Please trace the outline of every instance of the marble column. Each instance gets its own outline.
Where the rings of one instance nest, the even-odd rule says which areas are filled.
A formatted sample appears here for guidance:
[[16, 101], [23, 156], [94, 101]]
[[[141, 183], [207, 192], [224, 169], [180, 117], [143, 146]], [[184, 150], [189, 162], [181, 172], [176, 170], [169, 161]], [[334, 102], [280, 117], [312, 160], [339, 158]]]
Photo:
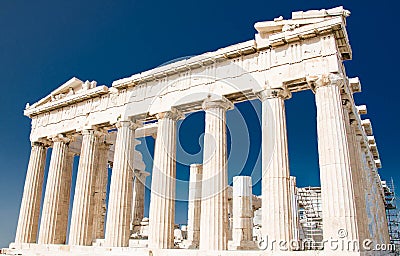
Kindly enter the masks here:
[[200, 227], [201, 205], [202, 177], [202, 173], [203, 169], [201, 164], [191, 164], [190, 167], [189, 193], [188, 210], [187, 239], [189, 243], [189, 248], [198, 248], [200, 239]]
[[65, 184], [71, 182], [66, 180], [67, 176], [65, 173], [68, 164], [68, 155], [70, 139], [60, 134], [52, 138], [53, 142], [53, 146], [49, 168], [45, 193], [41, 218], [40, 228], [38, 242], [40, 244], [64, 244], [66, 239], [67, 225], [65, 222], [65, 214], [68, 214], [68, 210], [62, 202], [65, 197], [66, 188]]
[[70, 228], [69, 241], [69, 245], [92, 245], [93, 236], [94, 196], [94, 189], [96, 178], [96, 172], [98, 157], [98, 146], [100, 134], [94, 130], [91, 129], [82, 131], [82, 143], [76, 182], [75, 189]]
[[370, 177], [371, 195], [372, 199], [370, 207], [373, 217], [372, 225], [373, 227], [373, 241], [378, 244], [382, 243], [381, 235], [380, 231], [379, 222], [379, 215], [378, 210], [379, 212], [379, 206], [378, 202], [379, 198], [379, 190], [377, 185], [376, 174], [372, 166], [372, 160], [370, 157], [369, 169], [370, 167]]
[[[290, 177], [288, 153], [288, 148], [285, 109], [284, 100], [290, 97], [290, 93], [283, 89], [268, 89], [258, 94], [262, 102], [262, 203], [262, 231], [263, 237], [267, 236], [269, 240], [281, 241], [289, 243], [293, 238], [290, 184]], [[279, 248], [275, 246], [273, 249]]]
[[378, 212], [380, 228], [379, 230], [381, 235], [381, 243], [384, 244], [390, 244], [390, 239], [388, 225], [388, 221], [386, 216], [385, 203], [384, 199], [385, 200], [381, 194], [379, 194], [377, 195], [378, 199]]
[[362, 154], [363, 164], [365, 179], [366, 189], [367, 189], [365, 198], [366, 204], [366, 208], [368, 220], [368, 233], [369, 237], [372, 241], [376, 242], [378, 241], [377, 234], [377, 229], [376, 222], [377, 224], [376, 215], [376, 209], [375, 196], [377, 192], [376, 190], [375, 181], [373, 177], [373, 173], [368, 162], [367, 153], [368, 149], [367, 146], [364, 146]]
[[65, 234], [64, 232], [60, 233], [61, 237], [60, 238], [61, 243], [64, 244], [66, 243], [66, 233], [68, 229], [68, 223], [70, 204], [71, 198], [71, 194], [72, 176], [74, 160], [75, 153], [74, 153], [70, 151], [67, 153], [66, 160], [66, 164], [63, 172], [63, 176], [62, 178], [64, 182], [63, 181], [60, 203], [60, 208], [65, 210], [60, 213], [60, 217], [59, 217], [62, 224], [61, 229], [61, 230], [65, 230]]
[[[349, 155], [350, 155], [348, 146], [344, 114], [342, 106], [341, 87], [343, 80], [341, 76], [334, 74], [330, 74], [319, 77], [311, 83], [315, 90], [315, 96], [317, 111], [317, 123], [318, 145], [321, 187], [322, 212], [323, 220], [323, 233], [324, 239], [329, 239], [358, 240], [357, 227], [357, 217], [355, 211], [355, 207], [353, 185]], [[324, 248], [329, 251], [329, 246]]]
[[293, 239], [294, 241], [298, 241], [300, 240], [299, 235], [299, 218], [297, 194], [296, 177], [292, 176], [290, 176], [290, 185], [291, 205], [292, 219]]
[[388, 218], [387, 218], [384, 198], [381, 198], [380, 203], [380, 208], [379, 206], [381, 213], [380, 215], [382, 219], [382, 229], [383, 243], [386, 244], [390, 244], [391, 242], [389, 232], [389, 227]]
[[37, 243], [37, 238], [38, 226], [40, 213], [43, 183], [46, 160], [47, 147], [42, 142], [33, 142], [31, 148], [31, 152], [26, 176], [22, 200], [20, 210], [16, 234], [15, 241], [16, 244], [25, 243]]
[[158, 248], [162, 249], [173, 248], [174, 244], [174, 230], [175, 208], [176, 170], [176, 126], [177, 120], [183, 118], [183, 115], [178, 111], [174, 109], [171, 111], [157, 114], [158, 122], [157, 138], [155, 144], [152, 176], [151, 193], [149, 215], [149, 248]]
[[131, 223], [132, 227], [140, 225], [140, 223], [144, 217], [145, 189], [145, 187], [146, 177], [149, 176], [149, 173], [144, 171], [135, 170], [133, 184], [132, 208]]
[[96, 179], [94, 189], [94, 205], [93, 228], [93, 240], [98, 239], [104, 239], [104, 232], [106, 209], [106, 198], [108, 179], [108, 153], [111, 145], [105, 142], [101, 142], [98, 146], [98, 158], [96, 170]]
[[[369, 228], [368, 203], [369, 205], [368, 198], [369, 198], [368, 193], [370, 187], [368, 183], [368, 171], [365, 165], [365, 157], [363, 143], [364, 138], [361, 134], [357, 134], [355, 131], [356, 135], [355, 137], [356, 141], [356, 145], [355, 149], [357, 166], [359, 170], [360, 179], [358, 184], [360, 185], [359, 189], [361, 193], [360, 196], [363, 203], [364, 208], [362, 209], [364, 213], [364, 227], [363, 229], [364, 233], [364, 237], [371, 240], [371, 236]], [[362, 236], [360, 236], [360, 240], [364, 240]], [[353, 126], [354, 130], [356, 128]]]
[[[232, 186], [228, 186], [226, 191], [227, 199], [227, 205], [228, 211], [227, 209], [228, 215], [228, 225], [227, 236], [228, 244], [232, 239], [233, 220], [233, 190]], [[229, 248], [229, 243], [228, 246]]]
[[237, 176], [233, 178], [233, 216], [232, 245], [234, 249], [243, 250], [254, 249], [257, 247], [253, 241], [253, 220], [252, 197], [252, 184], [250, 176]]
[[116, 139], [114, 161], [111, 177], [107, 216], [105, 239], [105, 245], [111, 247], [126, 247], [129, 245], [130, 229], [130, 220], [132, 208], [132, 181], [134, 166], [135, 134], [135, 130], [138, 126], [137, 124], [130, 121], [119, 121], [116, 125], [118, 130]]
[[372, 228], [374, 236], [373, 235], [373, 240], [375, 244], [390, 244], [390, 239], [388, 229], [388, 225], [385, 210], [384, 200], [380, 186], [378, 185], [381, 181], [378, 175], [378, 171], [375, 165], [373, 157], [367, 157], [369, 168], [370, 177], [369, 186], [373, 189], [371, 189], [370, 193], [372, 197], [371, 201], [369, 205], [369, 209], [373, 216], [372, 223]]
[[202, 250], [226, 250], [228, 245], [228, 205], [227, 193], [228, 181], [227, 154], [226, 127], [226, 110], [234, 108], [233, 104], [224, 98], [214, 100], [208, 97], [203, 103], [203, 108], [205, 111], [205, 133], [204, 140], [203, 163], [202, 198], [201, 206], [200, 235], [200, 244], [199, 248]]
[[350, 158], [351, 178], [353, 181], [353, 186], [355, 206], [355, 211], [357, 222], [357, 229], [360, 245], [359, 243], [359, 247], [362, 251], [363, 247], [362, 242], [363, 241], [368, 238], [368, 227], [366, 210], [366, 206], [364, 194], [363, 177], [363, 171], [361, 163], [362, 161], [359, 148], [360, 148], [360, 144], [356, 136], [356, 121], [350, 119], [350, 115], [352, 108], [351, 104], [348, 100], [343, 100], [343, 109], [346, 132]]
[[391, 244], [389, 232], [388, 221], [386, 214], [384, 199], [381, 199], [380, 202], [380, 207], [379, 205], [381, 220], [382, 218], [382, 237], [383, 235], [382, 243], [387, 244]]

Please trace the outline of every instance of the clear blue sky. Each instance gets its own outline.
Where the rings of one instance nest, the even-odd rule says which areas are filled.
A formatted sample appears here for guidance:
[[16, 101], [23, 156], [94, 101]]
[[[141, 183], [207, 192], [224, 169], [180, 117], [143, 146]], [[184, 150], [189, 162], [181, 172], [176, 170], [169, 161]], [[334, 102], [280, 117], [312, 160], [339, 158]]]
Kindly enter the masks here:
[[[398, 144], [397, 129], [400, 125], [397, 113], [397, 96], [400, 92], [397, 78], [399, 54], [395, 40], [398, 29], [397, 11], [398, 7], [388, 1], [379, 4], [375, 1], [324, 1], [320, 0], [294, 1], [289, 0], [273, 1], [213, 1], [209, 0], [197, 1], [75, 1], [35, 1], [5, 0], [0, 2], [0, 74], [2, 90], [0, 101], [2, 112], [0, 130], [0, 159], [1, 165], [0, 188], [0, 247], [7, 246], [14, 238], [30, 147], [29, 137], [30, 120], [22, 115], [26, 102], [34, 103], [74, 75], [84, 80], [97, 80], [99, 84], [111, 85], [113, 80], [152, 68], [172, 59], [201, 53], [253, 38], [255, 33], [253, 25], [256, 21], [270, 20], [281, 15], [290, 19], [291, 11], [327, 8], [343, 5], [352, 12], [347, 27], [353, 51], [353, 60], [345, 63], [349, 77], [360, 76], [364, 92], [355, 96], [358, 104], [367, 104], [369, 117], [372, 121], [383, 165], [381, 173], [384, 178], [393, 177], [400, 185], [400, 176], [397, 172]], [[287, 103], [287, 115], [291, 172], [298, 177], [298, 186], [319, 185], [316, 137], [315, 106], [313, 94], [309, 92], [296, 93]], [[198, 136], [203, 132], [203, 113], [196, 113], [183, 122], [179, 136], [183, 150], [178, 152], [178, 157], [182, 164], [178, 164], [178, 179], [187, 180], [188, 167], [184, 164], [201, 160], [200, 148]], [[259, 103], [254, 101], [255, 111], [249, 102], [238, 106], [250, 131], [250, 155], [247, 161], [241, 162], [229, 161], [230, 173], [256, 174], [259, 169], [258, 155], [260, 143], [260, 127], [255, 120], [259, 111]], [[177, 223], [184, 223], [186, 216], [185, 202], [177, 204]], [[234, 135], [242, 132], [232, 125], [232, 145], [242, 142]], [[198, 155], [186, 160], [183, 151]], [[186, 195], [183, 181], [180, 196], [184, 199]], [[227, 122], [233, 122], [235, 113], [229, 113]], [[253, 192], [259, 194], [260, 184], [256, 183]], [[150, 172], [149, 156], [145, 151], [144, 155]], [[149, 147], [148, 152], [152, 152], [152, 139], [147, 139]]]

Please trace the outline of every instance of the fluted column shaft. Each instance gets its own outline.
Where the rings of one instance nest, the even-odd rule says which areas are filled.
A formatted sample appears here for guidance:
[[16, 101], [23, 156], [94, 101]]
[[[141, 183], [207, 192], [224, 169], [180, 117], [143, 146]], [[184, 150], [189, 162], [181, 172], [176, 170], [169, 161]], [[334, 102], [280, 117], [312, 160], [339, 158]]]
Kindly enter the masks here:
[[199, 247], [200, 235], [200, 227], [201, 205], [202, 177], [202, 173], [203, 169], [201, 164], [191, 164], [190, 167], [189, 193], [188, 210], [187, 240], [191, 241], [191, 246], [195, 248]]
[[[363, 229], [365, 238], [371, 239], [371, 236], [369, 228], [369, 224], [368, 209], [367, 205], [369, 204], [368, 197], [369, 199], [368, 192], [370, 188], [370, 187], [368, 179], [368, 171], [365, 165], [365, 155], [363, 151], [362, 143], [361, 143], [363, 139], [364, 139], [362, 135], [357, 135], [357, 133], [355, 137], [356, 141], [356, 145], [355, 149], [356, 155], [357, 167], [359, 170], [360, 176], [359, 185], [360, 185], [359, 189], [361, 193], [360, 195], [362, 202], [363, 200], [364, 209], [362, 209], [364, 213], [364, 227]], [[360, 240], [362, 241], [364, 239], [360, 234]], [[353, 129], [355, 128], [354, 126]]]
[[388, 227], [388, 223], [386, 215], [385, 206], [384, 200], [380, 194], [377, 195], [378, 204], [378, 208], [379, 224], [379, 229], [381, 237], [380, 242], [383, 244], [390, 244], [390, 239]]
[[96, 170], [98, 158], [97, 151], [99, 140], [98, 134], [93, 130], [82, 130], [82, 144], [77, 176], [72, 213], [69, 238], [69, 245], [92, 245], [93, 233], [94, 189], [96, 178]]
[[97, 171], [94, 192], [94, 205], [93, 228], [93, 239], [104, 239], [104, 230], [106, 210], [106, 198], [108, 179], [108, 154], [110, 145], [104, 142], [100, 142], [98, 148], [98, 158], [96, 170]]
[[65, 232], [59, 233], [61, 237], [60, 238], [61, 243], [64, 244], [66, 243], [66, 232], [68, 229], [68, 223], [70, 204], [71, 196], [72, 174], [73, 170], [74, 158], [75, 154], [73, 152], [69, 151], [67, 154], [65, 167], [63, 172], [63, 176], [62, 178], [64, 182], [63, 182], [60, 202], [60, 206], [59, 207], [64, 210], [60, 212], [60, 217], [62, 225], [61, 230], [65, 230]]
[[173, 111], [161, 113], [157, 115], [158, 123], [157, 137], [155, 145], [152, 176], [151, 193], [149, 215], [149, 248], [173, 248], [174, 244], [174, 225], [175, 211], [176, 167], [176, 121], [184, 116], [179, 112], [173, 109]]
[[347, 139], [349, 150], [350, 160], [351, 176], [353, 183], [355, 207], [355, 212], [357, 220], [357, 230], [360, 244], [359, 245], [361, 250], [363, 249], [362, 242], [363, 241], [368, 238], [368, 227], [366, 210], [366, 206], [363, 185], [363, 171], [361, 163], [362, 161], [359, 149], [360, 148], [360, 144], [356, 136], [355, 124], [350, 122], [350, 113], [351, 107], [350, 102], [344, 100], [343, 110], [346, 129]]
[[19, 217], [15, 240], [15, 243], [37, 243], [37, 238], [38, 226], [40, 211], [40, 206], [41, 202], [45, 168], [47, 147], [39, 142], [32, 143], [31, 152], [25, 182]]
[[281, 241], [288, 243], [293, 239], [292, 214], [291, 206], [290, 179], [288, 149], [284, 100], [290, 96], [284, 89], [269, 89], [259, 94], [262, 101], [262, 200], [262, 229], [263, 237], [267, 237], [272, 240]]
[[[368, 176], [369, 196], [368, 210], [370, 219], [370, 228], [372, 236], [372, 240], [376, 243], [381, 244], [386, 244], [390, 243], [390, 239], [388, 229], [388, 224], [386, 216], [384, 201], [381, 194], [382, 193], [378, 184], [381, 181], [378, 177], [377, 169], [374, 162], [374, 159], [367, 154], [366, 161], [366, 168], [368, 172]], [[369, 149], [365, 149], [366, 151]]]
[[202, 198], [201, 206], [200, 235], [200, 244], [199, 248], [202, 250], [226, 250], [228, 241], [228, 205], [227, 191], [228, 181], [227, 158], [226, 123], [226, 111], [233, 108], [233, 104], [224, 98], [217, 100], [208, 99], [202, 104], [205, 111], [205, 135], [204, 140], [203, 163]]
[[253, 221], [252, 198], [252, 184], [250, 176], [237, 176], [233, 178], [233, 227], [232, 234], [233, 244], [240, 247], [243, 242], [249, 242], [253, 240]]
[[384, 202], [380, 193], [379, 188], [377, 184], [377, 171], [372, 159], [369, 157], [367, 157], [367, 148], [364, 148], [364, 152], [362, 152], [362, 156], [364, 165], [365, 175], [365, 182], [367, 191], [366, 198], [367, 211], [368, 223], [369, 238], [376, 244], [386, 244], [390, 243], [390, 239], [388, 231], [388, 226], [385, 209]]
[[227, 205], [228, 211], [227, 209], [228, 215], [228, 224], [227, 239], [228, 241], [232, 240], [232, 236], [233, 222], [233, 198], [230, 198], [229, 196], [231, 192], [230, 190], [233, 188], [228, 187], [226, 192], [227, 194]]
[[366, 210], [367, 210], [368, 224], [368, 229], [369, 239], [374, 240], [372, 241], [378, 242], [377, 228], [376, 211], [376, 200], [375, 196], [377, 193], [374, 177], [373, 173], [369, 165], [368, 160], [366, 154], [367, 149], [365, 147], [362, 152], [363, 166], [365, 177], [366, 189], [367, 189], [365, 198], [367, 207]]
[[65, 223], [65, 214], [68, 214], [68, 209], [64, 208], [62, 203], [66, 189], [65, 188], [65, 182], [71, 182], [66, 180], [65, 170], [68, 164], [68, 145], [70, 140], [62, 135], [53, 138], [53, 146], [48, 174], [45, 194], [42, 212], [41, 219], [38, 243], [43, 244], [64, 244], [66, 239], [67, 226]]
[[[371, 166], [370, 169], [370, 184], [372, 188], [372, 202], [371, 206], [372, 206], [370, 209], [373, 215], [373, 223], [374, 235], [375, 243], [382, 243], [382, 238], [380, 230], [379, 201], [379, 190], [377, 184], [376, 175], [374, 170]], [[373, 159], [369, 160], [372, 161], [372, 160]]]
[[129, 245], [130, 227], [130, 219], [132, 207], [132, 181], [134, 166], [134, 143], [136, 124], [129, 121], [119, 121], [116, 125], [118, 129], [115, 147], [114, 163], [111, 178], [107, 216], [105, 239], [106, 246], [117, 247], [126, 247]]
[[133, 188], [132, 207], [132, 212], [131, 221], [132, 225], [140, 225], [140, 223], [144, 217], [144, 207], [145, 185], [145, 181], [148, 174], [147, 172], [136, 172], [135, 170], [134, 184]]
[[292, 176], [290, 176], [290, 186], [291, 204], [292, 220], [293, 240], [295, 241], [299, 241], [299, 216], [298, 207], [297, 192], [296, 181], [296, 177]]
[[389, 232], [388, 221], [386, 214], [385, 206], [384, 201], [381, 197], [379, 203], [380, 203], [379, 207], [381, 220], [382, 226], [381, 230], [382, 234], [382, 243], [387, 244], [391, 244]]
[[[318, 145], [321, 187], [323, 226], [323, 233], [324, 239], [335, 239], [340, 238], [354, 240], [358, 240], [357, 227], [357, 219], [355, 211], [355, 207], [353, 185], [350, 163], [345, 121], [342, 105], [342, 98], [340, 92], [340, 87], [343, 81], [341, 77], [332, 74], [328, 76], [323, 76], [315, 82], [315, 95], [317, 110], [317, 123]], [[345, 230], [340, 232], [338, 230]]]

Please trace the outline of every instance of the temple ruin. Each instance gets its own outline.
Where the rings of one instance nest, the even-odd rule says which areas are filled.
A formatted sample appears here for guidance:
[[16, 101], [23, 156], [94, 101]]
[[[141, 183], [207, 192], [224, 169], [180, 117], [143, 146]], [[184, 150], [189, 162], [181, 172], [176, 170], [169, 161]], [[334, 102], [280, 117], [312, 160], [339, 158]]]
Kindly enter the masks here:
[[[331, 9], [293, 12], [291, 19], [276, 18], [271, 21], [257, 22], [254, 26], [257, 32], [254, 39], [158, 67], [147, 71], [114, 81], [110, 87], [92, 82], [72, 78], [45, 97], [32, 105], [27, 104], [24, 114], [32, 120], [30, 139], [32, 145], [15, 239], [2, 253], [9, 255], [253, 255], [386, 255], [388, 251], [380, 252], [365, 248], [364, 241], [371, 241], [371, 245], [390, 244], [384, 201], [384, 194], [378, 170], [381, 166], [379, 155], [370, 120], [361, 118], [367, 111], [365, 105], [356, 105], [353, 94], [361, 92], [360, 78], [347, 78], [344, 62], [353, 58], [346, 30], [346, 19], [351, 13], [341, 7]], [[296, 188], [296, 178], [290, 176], [285, 110], [285, 102], [302, 90], [310, 90], [314, 93], [317, 113], [316, 120], [321, 188]], [[236, 103], [259, 99], [262, 104], [262, 118], [261, 123], [262, 189], [260, 197], [253, 195], [251, 177], [235, 176], [232, 187], [228, 186], [226, 112], [234, 108]], [[205, 111], [205, 129], [203, 163], [193, 163], [190, 167], [188, 222], [185, 227], [175, 225], [176, 161], [177, 121], [195, 111]], [[155, 144], [152, 173], [146, 172], [141, 153], [134, 148], [139, 143], [137, 137], [154, 136]], [[152, 179], [149, 216], [144, 216], [144, 198], [145, 180], [150, 174]], [[75, 188], [71, 186], [73, 156], [80, 156]], [[352, 246], [334, 248], [329, 244], [333, 240]], [[44, 180], [46, 157], [51, 157], [46, 180]], [[112, 173], [107, 203], [107, 185], [110, 168]], [[42, 199], [44, 181], [47, 189]], [[72, 215], [68, 216], [71, 199]], [[70, 198], [71, 190], [75, 190], [74, 197]], [[50, 147], [52, 156], [46, 156]], [[303, 242], [308, 242], [307, 246], [300, 246]]]

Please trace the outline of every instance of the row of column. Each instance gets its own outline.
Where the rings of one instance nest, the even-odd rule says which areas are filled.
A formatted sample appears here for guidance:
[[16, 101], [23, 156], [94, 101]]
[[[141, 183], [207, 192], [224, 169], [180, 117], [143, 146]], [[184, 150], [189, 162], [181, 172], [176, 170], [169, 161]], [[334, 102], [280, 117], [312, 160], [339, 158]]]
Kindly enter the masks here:
[[[48, 145], [36, 142], [32, 144], [31, 154], [24, 189], [17, 229], [15, 243], [65, 244], [67, 239], [68, 219], [74, 153], [69, 151], [69, 144], [72, 139], [62, 135], [56, 135], [52, 140], [52, 151], [42, 212], [39, 235], [37, 236], [39, 225], [40, 206], [44, 176], [46, 154]], [[93, 130], [83, 130], [82, 135], [82, 144], [70, 224], [69, 245], [90, 245], [94, 239], [104, 238], [104, 221], [106, 213], [106, 194], [108, 178], [108, 154], [110, 146], [104, 140], [104, 134]], [[119, 131], [117, 136], [115, 160], [119, 160], [114, 166], [110, 197], [107, 229], [108, 237], [112, 237], [108, 241], [111, 246], [127, 246], [122, 242], [112, 240], [116, 237], [121, 240], [120, 229], [127, 230], [125, 238], [129, 239], [129, 219], [131, 214], [132, 196], [127, 190], [132, 191], [132, 181], [133, 147], [134, 136], [131, 122], [119, 122], [117, 126]], [[126, 225], [120, 225], [119, 217], [121, 212], [129, 217]], [[120, 200], [125, 194], [127, 205], [120, 208]], [[126, 152], [132, 152], [129, 156]]]
[[[377, 243], [389, 243], [387, 228], [381, 232], [386, 239], [380, 239], [375, 236], [373, 231], [369, 226], [367, 212], [376, 205], [379, 216], [384, 224], [386, 218], [382, 199], [376, 197], [367, 203], [368, 190], [377, 186], [375, 181], [370, 179], [373, 175], [374, 170], [365, 165], [365, 153], [369, 150], [361, 146], [364, 139], [362, 135], [357, 135], [357, 121], [350, 116], [353, 107], [343, 94], [344, 78], [334, 74], [320, 77], [312, 83], [314, 87], [317, 107], [317, 126], [319, 159], [321, 182], [323, 229], [324, 239], [341, 239], [347, 241], [358, 241], [358, 247], [349, 248], [349, 250], [363, 250], [363, 240], [368, 239]], [[372, 194], [376, 195], [379, 191], [375, 190]]]
[[[356, 202], [355, 195], [361, 192], [360, 185], [355, 187], [354, 181], [362, 174], [356, 172], [358, 159], [351, 161], [357, 149], [351, 149], [349, 145], [354, 142], [354, 133], [347, 125], [348, 113], [343, 109], [341, 93], [342, 78], [332, 74], [309, 81], [314, 86], [317, 109], [317, 124], [319, 161], [321, 177], [322, 204], [324, 237], [338, 238], [338, 230], [345, 229], [347, 239], [357, 239], [366, 232], [360, 225], [361, 212], [357, 216], [356, 209], [364, 207], [365, 201]], [[290, 178], [284, 100], [291, 96], [285, 89], [272, 89], [258, 93], [262, 103], [262, 157], [263, 235], [272, 240], [281, 241], [289, 241], [293, 240], [292, 201], [290, 190]], [[226, 111], [233, 108], [233, 104], [224, 98], [216, 99], [209, 98], [202, 103], [205, 111], [205, 131], [202, 173], [200, 232], [200, 249], [209, 250], [227, 250], [228, 213], [226, 190], [227, 186]], [[149, 248], [172, 248], [175, 210], [176, 144], [176, 122], [184, 116], [173, 108], [170, 112], [158, 113], [158, 127], [153, 166], [150, 211], [149, 236]], [[98, 177], [96, 169], [106, 161], [97, 159], [99, 151], [99, 137], [94, 130], [83, 131], [83, 141], [71, 221], [70, 244], [90, 245], [94, 236], [103, 224], [93, 217], [100, 215], [94, 209], [104, 209], [104, 173]], [[129, 121], [118, 121], [117, 126], [118, 131], [116, 141], [113, 172], [111, 180], [105, 239], [105, 246], [128, 246], [130, 233], [129, 229], [132, 210], [132, 202], [133, 158], [136, 123]], [[67, 189], [70, 185], [72, 165], [68, 158], [68, 147], [69, 139], [63, 136], [58, 136], [53, 139], [53, 152], [50, 165], [38, 243], [65, 243], [67, 223]], [[40, 194], [44, 168], [45, 148], [42, 143], [33, 144], [21, 208], [21, 212], [17, 231], [16, 242], [36, 242], [37, 224], [40, 208]], [[103, 195], [96, 198], [96, 192]]]
[[[369, 236], [366, 221], [366, 204], [364, 198], [366, 191], [365, 187], [367, 183], [363, 177], [362, 164], [360, 153], [360, 143], [356, 137], [354, 124], [349, 117], [351, 107], [343, 98], [341, 94], [344, 81], [343, 77], [333, 74], [325, 76], [320, 76], [310, 83], [314, 89], [317, 109], [317, 126], [319, 159], [322, 199], [323, 233], [325, 239], [334, 239], [339, 238], [344, 240], [353, 241], [357, 240], [361, 242]], [[288, 162], [286, 126], [283, 100], [289, 97], [285, 90], [266, 90], [259, 95], [262, 102], [262, 171], [263, 219], [262, 223], [263, 229], [263, 236], [275, 241], [290, 241], [294, 238], [292, 219], [296, 216], [291, 216], [290, 206], [292, 204], [289, 191], [290, 180]], [[384, 211], [379, 214], [384, 219]]]
[[[200, 234], [204, 241], [203, 247], [211, 246], [216, 249], [227, 249], [227, 207], [226, 203], [227, 171], [226, 132], [226, 110], [234, 107], [232, 103], [223, 98], [218, 100], [207, 99], [203, 104], [206, 114], [206, 132], [204, 156], [204, 183], [202, 207], [208, 214], [201, 220], [202, 226], [207, 226], [213, 230], [203, 230]], [[173, 248], [173, 232], [175, 211], [176, 143], [176, 121], [184, 117], [178, 110], [158, 114], [158, 130], [154, 156], [151, 203], [150, 202], [149, 246], [155, 248]], [[69, 238], [69, 245], [90, 245], [96, 236], [101, 236], [104, 215], [105, 175], [104, 170], [97, 172], [100, 162], [105, 163], [105, 154], [99, 146], [100, 134], [93, 130], [84, 130], [82, 134], [82, 145], [77, 177], [72, 213]], [[105, 238], [105, 246], [128, 247], [130, 232], [130, 222], [132, 210], [132, 186], [134, 141], [136, 124], [129, 121], [121, 121], [116, 124], [118, 131], [116, 141], [113, 170], [110, 187]], [[38, 243], [47, 244], [64, 244], [66, 240], [69, 200], [72, 172], [73, 155], [69, 156], [70, 138], [60, 135], [53, 138], [53, 147], [42, 214]], [[36, 243], [37, 224], [40, 210], [41, 185], [43, 178], [46, 149], [43, 144], [33, 144], [21, 209], [16, 239], [15, 243]]]
[[369, 151], [369, 145], [364, 140], [363, 135], [356, 135], [357, 145], [355, 150], [356, 156], [360, 159], [358, 169], [360, 170], [359, 184], [366, 193], [363, 194], [363, 198], [358, 199], [367, 207], [367, 211], [362, 213], [364, 217], [360, 217], [360, 222], [362, 223], [364, 230], [365, 238], [369, 239], [377, 244], [389, 244], [390, 240], [388, 226], [388, 221], [386, 217], [385, 203], [385, 199], [380, 187], [380, 181], [378, 173], [373, 157]]
[[[226, 189], [228, 184], [227, 177], [226, 128], [226, 110], [233, 108], [233, 104], [224, 98], [215, 100], [211, 99], [204, 100], [203, 107], [206, 113], [205, 120], [205, 133], [202, 171], [199, 170], [199, 174], [202, 172], [202, 177], [201, 202], [196, 202], [197, 206], [201, 206], [202, 218], [191, 221], [198, 222], [203, 227], [200, 231], [196, 230], [195, 235], [200, 237], [201, 242], [200, 249], [223, 250], [227, 249], [227, 235], [228, 223], [227, 200]], [[149, 231], [149, 247], [154, 248], [173, 248], [173, 236], [175, 212], [175, 202], [176, 152], [176, 121], [184, 116], [174, 109], [173, 111], [157, 115], [159, 122], [154, 157], [150, 206]], [[199, 209], [193, 209], [195, 212]]]
[[[203, 163], [201, 173], [201, 200], [195, 200], [194, 205], [189, 205], [189, 210], [201, 212], [200, 218], [188, 220], [194, 224], [200, 223], [201, 229], [190, 232], [192, 241], [196, 241], [196, 236], [199, 236], [200, 250], [226, 250], [228, 246], [228, 210], [226, 189], [228, 185], [227, 177], [226, 126], [226, 111], [233, 108], [233, 104], [223, 98], [216, 100], [207, 99], [202, 105], [205, 112], [205, 130]], [[269, 234], [274, 238], [291, 240], [292, 234], [290, 182], [288, 163], [286, 126], [285, 119], [284, 100], [287, 96], [284, 90], [269, 90], [260, 94], [263, 106], [262, 110], [263, 116], [262, 132], [263, 136], [263, 197], [268, 201], [263, 206], [263, 216], [267, 216], [263, 220], [264, 233]], [[175, 162], [176, 122], [177, 118], [170, 118], [171, 114], [166, 115], [168, 120], [159, 119], [158, 135], [155, 148], [150, 208], [149, 239], [149, 248], [173, 248], [173, 233], [175, 177]]]

